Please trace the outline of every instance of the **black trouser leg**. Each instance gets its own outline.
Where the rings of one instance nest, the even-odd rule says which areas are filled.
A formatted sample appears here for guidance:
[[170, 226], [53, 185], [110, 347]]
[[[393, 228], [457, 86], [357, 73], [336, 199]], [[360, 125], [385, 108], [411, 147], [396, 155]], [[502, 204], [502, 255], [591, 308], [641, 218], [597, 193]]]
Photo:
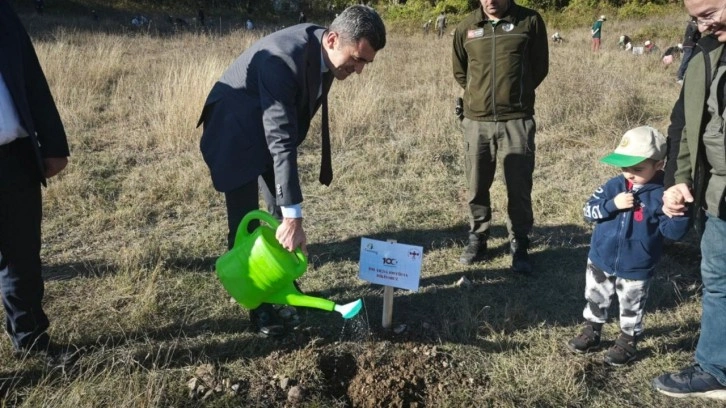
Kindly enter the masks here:
[[41, 237], [42, 200], [40, 183], [22, 188], [14, 188], [0, 192], [0, 254], [2, 258], [0, 265], [0, 289], [6, 316], [6, 329], [11, 338], [16, 349], [27, 349], [31, 347], [47, 347], [48, 338], [45, 333], [50, 323], [42, 308], [42, 301], [44, 294], [44, 284], [41, 274], [41, 262], [40, 257]]

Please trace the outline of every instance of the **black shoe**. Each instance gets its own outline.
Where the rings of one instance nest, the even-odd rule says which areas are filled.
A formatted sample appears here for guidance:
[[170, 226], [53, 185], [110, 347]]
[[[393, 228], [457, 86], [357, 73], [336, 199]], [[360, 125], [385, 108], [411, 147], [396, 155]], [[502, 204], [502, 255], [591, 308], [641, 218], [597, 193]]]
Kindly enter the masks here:
[[69, 345], [60, 345], [48, 340], [41, 340], [40, 342], [36, 341], [32, 346], [28, 347], [14, 348], [13, 356], [18, 359], [35, 358], [42, 359], [49, 368], [64, 367], [74, 364], [80, 357], [84, 349]]
[[601, 324], [586, 322], [580, 334], [567, 342], [567, 346], [569, 350], [575, 353], [581, 354], [596, 350], [600, 347], [600, 342]]
[[726, 401], [726, 386], [718, 382], [716, 378], [709, 373], [705, 372], [698, 364], [696, 364], [677, 373], [671, 373], [662, 375], [654, 379], [652, 382], [653, 387], [659, 392], [666, 395], [677, 398], [692, 397], [699, 397]]
[[605, 363], [612, 366], [616, 366], [616, 367], [625, 365], [636, 359], [637, 355], [636, 343], [637, 343], [636, 339], [632, 336], [622, 333], [621, 333], [614, 345], [609, 348], [605, 353], [604, 358]]
[[477, 234], [469, 234], [469, 241], [460, 257], [459, 262], [465, 265], [469, 265], [475, 262], [482, 261], [486, 259], [487, 244], [486, 240], [486, 236]]
[[530, 274], [532, 271], [532, 267], [528, 255], [529, 239], [526, 237], [522, 237], [518, 238], [516, 237], [510, 241], [510, 245], [512, 256], [512, 265], [511, 269], [515, 272], [523, 274]]
[[256, 328], [259, 334], [265, 337], [279, 337], [285, 335], [285, 329], [283, 324], [279, 320], [277, 312], [271, 304], [263, 303], [257, 308], [250, 311], [250, 319]]
[[5, 332], [10, 339], [14, 349], [13, 354], [15, 358], [23, 358], [38, 354], [46, 354], [51, 345], [50, 338], [46, 332], [40, 333], [35, 340], [22, 344], [18, 343], [12, 335], [6, 330]]

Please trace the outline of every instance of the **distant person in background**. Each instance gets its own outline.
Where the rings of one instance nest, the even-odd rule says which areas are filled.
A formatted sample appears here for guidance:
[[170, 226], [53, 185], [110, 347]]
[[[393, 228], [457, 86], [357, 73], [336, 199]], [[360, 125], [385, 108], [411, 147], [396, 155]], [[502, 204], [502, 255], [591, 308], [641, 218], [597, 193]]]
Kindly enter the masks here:
[[563, 42], [563, 38], [561, 36], [559, 32], [555, 32], [551, 37], [552, 41], [555, 43], [561, 43]]
[[669, 66], [680, 54], [682, 50], [682, 44], [678, 43], [676, 46], [672, 46], [667, 48], [662, 57], [662, 61], [665, 66]]
[[444, 12], [442, 11], [437, 18], [436, 21], [437, 36], [438, 38], [442, 38], [444, 36], [444, 32], [447, 25], [446, 16]]
[[606, 17], [602, 14], [595, 22], [591, 28], [592, 44], [591, 48], [594, 53], [600, 50], [601, 43], [602, 27], [604, 21], [606, 21]]
[[632, 42], [631, 38], [627, 35], [621, 35], [619, 38], [618, 45], [620, 49], [626, 50], [626, 51], [631, 49], [632, 47]]
[[[298, 165], [298, 147], [307, 136], [311, 121], [318, 109], [322, 108], [321, 133], [322, 146], [320, 182], [328, 186], [332, 180], [327, 96], [334, 78], [342, 81], [355, 73], [360, 74], [386, 44], [385, 25], [375, 10], [367, 6], [355, 5], [344, 10], [328, 28], [310, 24], [299, 24], [273, 33], [252, 44], [235, 60], [213, 87], [205, 103], [198, 125], [204, 124], [200, 147], [204, 159], [209, 168], [214, 188], [225, 195], [228, 226], [228, 249], [233, 247], [237, 230], [244, 215], [259, 208], [260, 191], [269, 211], [282, 219], [275, 236], [283, 247], [291, 251], [299, 248], [306, 252], [307, 239], [303, 226], [302, 204], [303, 200]], [[251, 312], [250, 318], [262, 335], [271, 336], [284, 335], [284, 330], [272, 305], [264, 304]]]
[[95, 22], [97, 22], [99, 21], [99, 17], [95, 10], [91, 10], [92, 18]]
[[251, 19], [247, 19], [245, 25], [246, 30], [252, 30], [254, 29], [254, 25]]
[[197, 20], [198, 24], [200, 27], [204, 27], [206, 26], [204, 10], [201, 8], [198, 9]]
[[463, 89], [463, 120], [465, 171], [468, 191], [469, 219], [468, 243], [458, 261], [467, 265], [485, 259], [492, 215], [490, 191], [494, 178], [498, 159], [502, 165], [507, 193], [507, 228], [512, 260], [512, 271], [528, 275], [532, 270], [528, 254], [530, 244], [529, 235], [534, 223], [531, 196], [535, 158], [535, 141], [536, 125], [534, 119], [535, 91], [547, 75], [549, 67], [549, 38], [542, 16], [534, 10], [521, 6], [510, 0], [480, 0], [480, 7], [462, 20], [455, 30], [452, 57], [453, 73], [456, 80]]
[[651, 54], [656, 53], [660, 50], [659, 49], [652, 41], [648, 40], [646, 40], [644, 44], [644, 53], [647, 54]]
[[698, 336], [694, 363], [680, 371], [664, 374], [654, 379], [651, 384], [660, 393], [677, 398], [696, 397], [726, 401], [726, 348], [723, 343], [726, 338], [726, 257], [723, 252], [726, 247], [726, 144], [723, 131], [725, 98], [723, 87], [726, 76], [726, 65], [720, 62], [726, 51], [726, 17], [723, 0], [683, 0], [688, 13], [695, 18], [699, 31], [711, 33], [698, 42], [698, 53], [692, 56], [680, 94], [682, 100], [685, 125], [682, 132], [675, 173], [675, 185], [665, 190], [663, 212], [674, 217], [689, 214], [697, 228], [702, 225], [700, 269], [702, 284], [700, 333], [692, 333]]
[[666, 156], [666, 138], [657, 130], [649, 126], [642, 126], [626, 132], [614, 152], [602, 158], [602, 162], [621, 169], [623, 173], [612, 178], [596, 189], [584, 207], [584, 219], [595, 224], [592, 235], [586, 270], [585, 298], [587, 302], [583, 310], [584, 325], [581, 333], [567, 343], [568, 348], [574, 353], [585, 353], [599, 349], [603, 324], [608, 322], [608, 311], [614, 296], [618, 297], [620, 333], [614, 344], [604, 354], [605, 363], [614, 366], [621, 366], [637, 359], [637, 344], [644, 330], [643, 320], [650, 284], [662, 252], [664, 238], [675, 240], [681, 239], [689, 229], [689, 217], [668, 217], [663, 212], [663, 167]]
[[691, 18], [691, 21], [687, 24], [683, 41], [683, 53], [682, 60], [677, 73], [677, 82], [681, 85], [683, 82], [683, 78], [689, 62], [692, 56], [695, 45], [701, 37], [701, 33], [698, 29], [698, 25], [695, 18]]
[[11, 341], [17, 356], [23, 356], [27, 353], [45, 352], [49, 354], [54, 351], [47, 331], [50, 322], [43, 309], [44, 283], [41, 273], [41, 236], [42, 202], [41, 185], [46, 185], [46, 180], [60, 173], [68, 163], [69, 149], [63, 125], [44, 74], [30, 39], [17, 16], [7, 1], [0, 1], [0, 104], [0, 210], [0, 290], [5, 311], [5, 330]]
[[[140, 14], [136, 16], [131, 20], [131, 22], [132, 26], [138, 28], [147, 25], [149, 21], [148, 18]], [[173, 25], [173, 20], [171, 16], [168, 16], [168, 18]]]
[[44, 1], [42, 0], [34, 0], [36, 12], [39, 14], [43, 14], [44, 8]]
[[423, 26], [423, 31], [424, 35], [428, 35], [429, 34], [432, 23], [432, 20], [430, 19], [424, 23]]
[[307, 19], [305, 13], [302, 11], [300, 11], [298, 21], [299, 24], [308, 22], [307, 21]]

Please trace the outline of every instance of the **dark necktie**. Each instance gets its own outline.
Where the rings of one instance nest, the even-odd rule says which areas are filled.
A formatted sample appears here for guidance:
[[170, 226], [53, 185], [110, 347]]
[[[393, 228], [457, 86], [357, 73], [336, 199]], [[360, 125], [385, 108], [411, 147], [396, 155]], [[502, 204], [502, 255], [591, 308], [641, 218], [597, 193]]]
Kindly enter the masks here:
[[328, 116], [328, 106], [327, 95], [329, 88], [329, 73], [323, 74], [322, 113], [321, 125], [322, 131], [321, 145], [322, 147], [321, 162], [319, 180], [324, 185], [329, 186], [332, 180], [333, 176], [331, 157], [331, 150], [329, 129]]

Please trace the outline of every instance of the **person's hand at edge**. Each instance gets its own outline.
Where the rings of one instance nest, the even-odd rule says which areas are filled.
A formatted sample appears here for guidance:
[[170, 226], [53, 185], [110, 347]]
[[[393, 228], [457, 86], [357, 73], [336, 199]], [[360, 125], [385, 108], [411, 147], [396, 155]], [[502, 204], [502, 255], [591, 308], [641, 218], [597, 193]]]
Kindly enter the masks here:
[[66, 167], [68, 163], [68, 157], [50, 157], [48, 158], [44, 158], [45, 174], [45, 178], [50, 178], [56, 175], [62, 171]]

